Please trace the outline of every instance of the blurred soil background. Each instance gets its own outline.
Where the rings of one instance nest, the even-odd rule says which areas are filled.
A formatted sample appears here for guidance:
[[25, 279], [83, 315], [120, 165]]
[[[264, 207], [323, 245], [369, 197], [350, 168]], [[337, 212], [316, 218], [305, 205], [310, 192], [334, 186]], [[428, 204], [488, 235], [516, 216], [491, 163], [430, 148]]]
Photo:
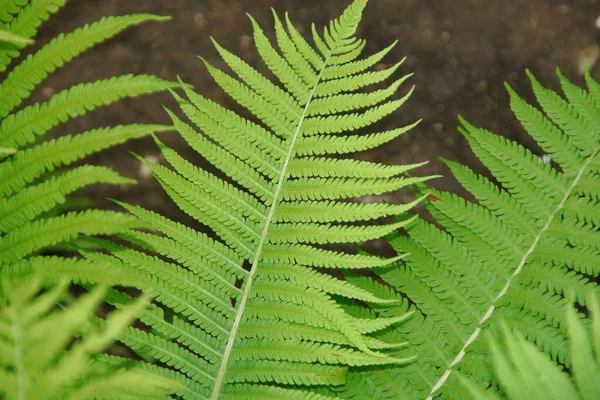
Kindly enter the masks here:
[[[382, 68], [408, 57], [395, 78], [408, 73], [416, 74], [403, 86], [402, 94], [414, 84], [417, 90], [401, 109], [370, 130], [386, 130], [423, 119], [419, 126], [391, 143], [358, 157], [393, 164], [404, 164], [430, 160], [429, 164], [418, 171], [420, 175], [449, 173], [438, 157], [444, 157], [469, 165], [479, 172], [484, 171], [456, 129], [458, 114], [475, 124], [520, 142], [540, 154], [509, 111], [507, 92], [503, 86], [506, 81], [528, 100], [534, 101], [524, 69], [529, 68], [543, 84], [555, 89], [560, 88], [554, 71], [557, 66], [571, 79], [582, 85], [582, 69], [587, 62], [595, 78], [600, 80], [600, 67], [594, 66], [600, 51], [600, 33], [595, 22], [600, 13], [600, 0], [370, 0], [357, 35], [367, 39], [365, 54], [372, 54], [398, 39], [398, 44], [377, 68]], [[54, 74], [40, 86], [36, 100], [42, 100], [75, 83], [128, 73], [153, 74], [173, 81], [179, 76], [204, 95], [229, 106], [234, 105], [214, 83], [196, 55], [200, 55], [214, 65], [224, 67], [210, 41], [211, 36], [255, 67], [265, 70], [253, 45], [251, 25], [245, 13], [251, 13], [271, 36], [273, 29], [271, 6], [282, 16], [286, 10], [299, 30], [307, 30], [314, 21], [320, 27], [339, 14], [351, 0], [72, 0], [61, 12], [45, 24], [37, 41], [38, 46], [61, 32], [67, 32], [105, 16], [141, 12], [173, 16], [170, 22], [148, 23], [129, 30], [110, 41], [93, 49]], [[159, 159], [158, 151], [152, 139], [146, 138], [97, 155], [92, 161], [110, 166], [140, 181], [139, 186], [99, 187], [85, 193], [96, 198], [111, 197], [142, 205], [172, 217], [178, 215], [173, 204], [130, 152], [135, 152], [150, 159]], [[62, 126], [57, 134], [74, 133], [100, 126], [137, 122], [170, 123], [161, 105], [174, 109], [176, 105], [167, 93], [119, 102], [116, 106], [104, 108]], [[162, 141], [183, 151], [190, 160], [198, 160], [197, 155], [184, 147], [176, 133], [161, 134]], [[456, 181], [447, 178], [433, 183], [438, 188], [460, 191]], [[408, 201], [406, 193], [384, 197], [390, 202]]]

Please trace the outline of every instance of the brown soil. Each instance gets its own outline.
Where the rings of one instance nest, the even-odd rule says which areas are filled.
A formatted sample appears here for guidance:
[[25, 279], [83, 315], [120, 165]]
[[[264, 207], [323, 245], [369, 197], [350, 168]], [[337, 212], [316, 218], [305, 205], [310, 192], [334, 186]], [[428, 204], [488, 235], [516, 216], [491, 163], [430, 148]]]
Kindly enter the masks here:
[[[367, 158], [388, 163], [404, 164], [431, 159], [431, 164], [421, 169], [420, 174], [448, 174], [438, 156], [456, 160], [480, 170], [480, 166], [456, 130], [458, 113], [474, 123], [528, 145], [533, 146], [508, 110], [508, 98], [502, 83], [506, 81], [528, 99], [532, 100], [524, 70], [528, 68], [546, 85], [557, 89], [558, 84], [554, 69], [559, 66], [566, 75], [581, 84], [580, 64], [597, 56], [599, 40], [595, 21], [600, 13], [600, 2], [596, 0], [510, 0], [371, 0], [358, 34], [368, 41], [366, 53], [373, 53], [398, 39], [399, 43], [384, 62], [389, 63], [408, 57], [401, 69], [403, 73], [414, 72], [415, 93], [405, 106], [379, 126], [387, 129], [423, 119], [418, 127], [401, 138], [369, 154]], [[210, 36], [254, 65], [261, 66], [251, 40], [251, 27], [245, 12], [252, 13], [267, 32], [272, 32], [271, 6], [281, 13], [288, 11], [297, 27], [308, 27], [312, 21], [321, 26], [341, 12], [350, 0], [250, 0], [80, 0], [71, 2], [43, 28], [38, 43], [42, 43], [62, 31], [69, 31], [82, 24], [92, 22], [106, 15], [142, 12], [173, 16], [170, 22], [146, 24], [130, 30], [79, 58], [47, 80], [38, 95], [38, 100], [77, 82], [132, 72], [154, 74], [174, 81], [178, 75], [208, 97], [230, 104], [210, 78], [196, 55], [201, 55], [216, 66], [223, 66], [210, 43]], [[168, 215], [174, 215], [173, 207], [151, 179], [140, 175], [139, 163], [129, 155], [130, 150], [145, 156], [157, 155], [157, 149], [151, 139], [144, 139], [96, 156], [93, 161], [109, 165], [141, 181], [138, 187], [102, 189], [100, 195], [114, 197], [151, 208]], [[162, 94], [119, 103], [69, 123], [61, 132], [77, 132], [94, 127], [139, 121], [169, 123], [161, 104], [174, 108], [170, 95]], [[446, 178], [435, 183], [436, 187], [455, 190], [458, 184]], [[180, 141], [176, 134], [164, 134], [162, 140], [179, 148]], [[600, 68], [592, 68], [593, 75], [600, 79]], [[401, 196], [393, 201], [406, 200]]]

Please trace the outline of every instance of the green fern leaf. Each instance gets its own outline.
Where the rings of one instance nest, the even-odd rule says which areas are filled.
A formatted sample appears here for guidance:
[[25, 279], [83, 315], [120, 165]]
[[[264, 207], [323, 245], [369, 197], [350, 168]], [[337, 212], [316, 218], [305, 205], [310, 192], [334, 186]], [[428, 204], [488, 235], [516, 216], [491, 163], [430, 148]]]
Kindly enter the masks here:
[[91, 318], [107, 290], [99, 286], [62, 309], [57, 306], [67, 298], [66, 292], [69, 285], [66, 280], [40, 294], [42, 275], [31, 275], [26, 278], [17, 280], [3, 280], [3, 291], [6, 295], [7, 304], [0, 311], [0, 392], [5, 399], [50, 399], [54, 398], [71, 399], [111, 397], [114, 393], [135, 395], [139, 398], [159, 399], [177, 389], [177, 383], [165, 378], [154, 377], [137, 372], [126, 371], [122, 368], [108, 368], [93, 358], [113, 342], [115, 337], [148, 305], [148, 297], [140, 298], [121, 310], [111, 313], [103, 323], [103, 329], [93, 328]]
[[[534, 92], [543, 110], [527, 105], [510, 87], [511, 105], [519, 121], [552, 158], [553, 164], [545, 163], [528, 149], [463, 121], [461, 130], [477, 156], [491, 171], [498, 184], [457, 163], [446, 161], [455, 177], [479, 202], [473, 203], [454, 195], [422, 187], [429, 192], [427, 208], [443, 229], [418, 219], [406, 227], [409, 236], [389, 235], [391, 245], [401, 254], [410, 253], [399, 265], [379, 270], [381, 278], [409, 300], [398, 307], [374, 306], [382, 315], [388, 317], [414, 310], [419, 314], [412, 320], [377, 338], [384, 340], [405, 340], [415, 346], [420, 362], [403, 368], [351, 372], [348, 385], [339, 392], [344, 398], [366, 398], [368, 393], [377, 393], [378, 398], [422, 398], [431, 399], [494, 398], [500, 389], [517, 398], [574, 398], [574, 391], [560, 383], [564, 380], [539, 352], [543, 352], [555, 362], [569, 367], [576, 362], [574, 351], [569, 349], [569, 339], [583, 314], [559, 312], [573, 300], [580, 309], [589, 306], [588, 299], [600, 293], [598, 282], [600, 255], [596, 236], [600, 222], [598, 209], [597, 158], [600, 151], [599, 127], [600, 104], [596, 104], [598, 85], [587, 75], [589, 92], [576, 87], [559, 73], [559, 78], [567, 99], [543, 87], [530, 75]], [[496, 385], [486, 334], [499, 335], [503, 323], [527, 338], [509, 336], [511, 359], [499, 355], [498, 345], [492, 346], [500, 388]], [[376, 295], [376, 283], [353, 277], [351, 282]], [[468, 386], [463, 385], [459, 377], [468, 378]], [[548, 377], [548, 384], [539, 381], [539, 377]], [[402, 215], [399, 221], [405, 221], [410, 216]], [[536, 372], [532, 365], [541, 365]]]
[[49, 179], [40, 184], [28, 187], [12, 197], [0, 199], [0, 232], [6, 233], [33, 219], [42, 213], [51, 209], [58, 203], [62, 203], [66, 200], [66, 196], [79, 188], [95, 183], [116, 184], [125, 184], [135, 182], [122, 177], [108, 168], [92, 166], [82, 166]]
[[[351, 298], [371, 305], [396, 303], [399, 299], [386, 293], [376, 295], [315, 268], [359, 269], [385, 266], [398, 260], [332, 250], [325, 245], [376, 239], [408, 224], [410, 220], [379, 226], [371, 222], [416, 205], [363, 204], [355, 198], [396, 190], [429, 179], [401, 176], [422, 164], [398, 167], [327, 157], [371, 148], [395, 138], [413, 126], [367, 135], [356, 132], [395, 112], [408, 96], [396, 100], [392, 97], [406, 76], [385, 89], [366, 94], [356, 90], [384, 80], [396, 70], [364, 72], [391, 49], [359, 61], [365, 41], [352, 38], [367, 1], [356, 0], [319, 35], [315, 29], [316, 50], [294, 29], [286, 15], [285, 23], [274, 13], [277, 47], [273, 46], [255, 20], [251, 18], [257, 50], [277, 82], [272, 82], [240, 59], [216, 43], [217, 50], [237, 78], [204, 62], [209, 73], [227, 94], [254, 117], [245, 119], [184, 86], [185, 98], [173, 93], [188, 122], [168, 111], [174, 125], [189, 145], [223, 174], [201, 170], [156, 139], [158, 145], [170, 167], [144, 162], [179, 208], [212, 232], [210, 236], [135, 206], [123, 206], [161, 234], [132, 231], [119, 235], [145, 252], [103, 242], [106, 253], [81, 251], [89, 261], [101, 265], [108, 271], [122, 270], [135, 275], [132, 285], [151, 286], [158, 302], [139, 319], [147, 328], [132, 327], [120, 338], [144, 360], [136, 368], [166, 377], [175, 377], [185, 386], [176, 394], [186, 399], [249, 398], [328, 398], [318, 386], [344, 384], [348, 366], [397, 365], [412, 362], [411, 354], [397, 356], [407, 343], [381, 340], [375, 336], [393, 326], [405, 324], [411, 312], [378, 320], [348, 313], [344, 302]], [[107, 301], [119, 308], [132, 301], [124, 293], [112, 292]], [[156, 368], [153, 363], [159, 362], [166, 367]]]
[[99, 234], [110, 234], [139, 226], [139, 221], [129, 216], [114, 212], [95, 210], [90, 210], [79, 213], [72, 212], [56, 217], [48, 218], [26, 223], [17, 228], [12, 230], [0, 239], [0, 265], [4, 268], [8, 264], [12, 263], [45, 247], [70, 240], [74, 238], [81, 233], [88, 235]]
[[35, 140], [36, 136], [42, 136], [58, 124], [67, 122], [71, 118], [83, 115], [101, 106], [110, 104], [122, 98], [133, 97], [166, 89], [170, 86], [167, 82], [152, 76], [142, 75], [137, 76], [131, 75], [125, 75], [104, 80], [76, 85], [55, 95], [48, 102], [40, 103], [25, 108], [3, 119], [0, 124], [0, 144], [7, 147], [16, 146], [22, 146]]
[[170, 127], [161, 125], [131, 125], [127, 126], [119, 126], [112, 128], [99, 128], [71, 136], [63, 136], [57, 139], [52, 139], [30, 148], [16, 152], [11, 158], [4, 161], [0, 164], [0, 194], [6, 196], [15, 193], [45, 173], [49, 172], [60, 166], [66, 166], [88, 155], [98, 151], [126, 141], [130, 139], [140, 137], [153, 132], [159, 132], [171, 129]]

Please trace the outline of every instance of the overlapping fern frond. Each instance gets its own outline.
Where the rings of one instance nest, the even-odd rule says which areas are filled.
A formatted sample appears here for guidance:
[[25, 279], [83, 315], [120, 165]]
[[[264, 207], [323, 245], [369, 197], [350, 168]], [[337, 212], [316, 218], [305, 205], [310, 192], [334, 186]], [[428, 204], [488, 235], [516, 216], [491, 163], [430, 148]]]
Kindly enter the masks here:
[[[401, 63], [385, 70], [367, 71], [387, 54], [392, 46], [374, 55], [359, 59], [366, 42], [354, 37], [366, 0], [356, 0], [322, 32], [312, 29], [316, 50], [303, 38], [286, 15], [284, 22], [275, 13], [276, 50], [253, 19], [254, 37], [259, 54], [279, 83], [274, 83], [217, 43], [215, 47], [237, 78], [204, 63], [219, 86], [256, 118], [247, 119], [186, 88], [186, 99], [175, 95], [190, 124], [169, 111], [176, 128], [194, 150], [220, 170], [226, 179], [200, 169], [158, 141], [169, 167], [147, 164], [171, 198], [182, 210], [213, 231], [210, 236], [138, 207], [123, 206], [162, 235], [134, 231], [121, 235], [125, 240], [161, 255], [157, 256], [109, 243], [103, 243], [110, 253], [82, 252], [103, 271], [130, 274], [132, 285], [155, 288], [157, 304], [140, 319], [149, 329], [132, 328], [120, 339], [144, 359], [139, 369], [180, 380], [184, 386], [177, 394], [186, 399], [313, 399], [324, 398], [316, 388], [344, 383], [347, 366], [406, 364], [412, 357], [397, 358], [387, 350], [406, 345], [374, 339], [371, 334], [408, 319], [410, 313], [376, 321], [346, 313], [337, 299], [346, 298], [384, 305], [394, 300], [375, 296], [320, 269], [370, 268], [389, 264], [393, 259], [335, 251], [326, 245], [379, 238], [406, 224], [402, 222], [380, 226], [371, 221], [408, 210], [414, 205], [364, 204], [350, 199], [395, 190], [425, 179], [400, 176], [414, 166], [391, 166], [331, 157], [375, 147], [404, 133], [409, 127], [365, 135], [357, 132], [399, 109], [410, 93], [396, 100], [392, 96], [406, 76], [384, 89], [367, 92], [362, 89], [391, 77]], [[113, 290], [108, 301], [119, 307], [131, 301], [125, 294]], [[169, 367], [160, 369], [153, 361]]]
[[38, 275], [31, 275], [23, 279], [15, 280], [4, 279], [2, 283], [7, 302], [6, 306], [0, 308], [0, 397], [5, 400], [84, 399], [108, 398], [113, 399], [159, 399], [175, 390], [178, 384], [167, 379], [125, 369], [125, 365], [109, 365], [95, 360], [97, 354], [113, 343], [117, 335], [125, 329], [148, 304], [148, 298], [141, 298], [125, 308], [111, 313], [103, 322], [103, 327], [95, 327], [94, 314], [106, 292], [106, 288], [99, 286], [76, 300], [68, 297], [69, 281], [64, 281], [40, 293], [42, 277]]
[[[572, 362], [569, 375], [562, 370], [543, 353], [517, 332], [506, 331], [504, 339], [507, 350], [503, 350], [496, 342], [492, 342], [492, 349], [494, 369], [503, 391], [509, 400], [551, 399], [572, 400], [591, 400], [600, 398], [600, 306], [597, 298], [590, 296], [587, 304], [592, 313], [591, 321], [586, 320], [584, 324], [569, 305], [566, 316], [570, 357]], [[484, 391], [470, 380], [462, 378], [474, 399], [495, 400], [502, 399], [497, 394]]]
[[[53, 96], [48, 101], [23, 107], [22, 103], [48, 75], [91, 47], [112, 37], [127, 28], [148, 21], [159, 21], [165, 18], [150, 15], [140, 14], [106, 18], [68, 33], [59, 35], [11, 69], [0, 83], [0, 275], [6, 275], [19, 262], [49, 246], [72, 240], [80, 234], [110, 234], [138, 225], [135, 219], [125, 214], [105, 211], [91, 210], [54, 215], [49, 214], [56, 206], [66, 201], [67, 196], [79, 188], [95, 183], [120, 184], [133, 182], [106, 167], [83, 165], [68, 170], [62, 169], [88, 155], [133, 138], [169, 129], [161, 125], [134, 125], [109, 127], [44, 141], [39, 140], [60, 124], [117, 100], [167, 89], [176, 85], [151, 76], [142, 75], [138, 76], [129, 75], [76, 85]], [[0, 72], [5, 70], [34, 36], [40, 24], [64, 5], [65, 1], [51, 0], [39, 1], [10, 0], [2, 2], [0, 13]]]
[[[429, 189], [427, 207], [443, 229], [419, 219], [407, 226], [408, 237], [399, 233], [391, 236], [390, 242], [399, 253], [411, 253], [400, 264], [379, 271], [381, 277], [395, 288], [404, 305], [378, 310], [389, 319], [415, 309], [418, 313], [411, 321], [388, 332], [381, 339], [406, 340], [416, 347], [419, 363], [402, 369], [391, 368], [353, 375], [344, 393], [346, 398], [428, 398], [461, 399], [469, 396], [457, 377], [456, 371], [484, 388], [494, 384], [486, 333], [499, 333], [500, 320], [515, 328], [558, 363], [569, 366], [572, 362], [568, 349], [567, 319], [562, 311], [572, 294], [578, 307], [585, 307], [588, 293], [600, 293], [597, 277], [600, 271], [600, 243], [598, 233], [600, 222], [599, 152], [600, 148], [600, 85], [587, 75], [588, 92], [576, 87], [559, 73], [560, 80], [566, 99], [540, 85], [530, 73], [534, 92], [543, 111], [529, 105], [509, 88], [512, 109], [524, 127], [552, 159], [552, 163], [546, 163], [523, 146], [462, 121], [461, 129], [478, 158], [489, 168], [498, 183], [476, 174], [466, 167], [450, 161], [445, 161], [461, 184], [476, 197], [479, 203], [472, 203], [454, 195]], [[389, 289], [379, 288], [373, 283], [356, 278], [357, 282], [369, 286], [374, 294]]]

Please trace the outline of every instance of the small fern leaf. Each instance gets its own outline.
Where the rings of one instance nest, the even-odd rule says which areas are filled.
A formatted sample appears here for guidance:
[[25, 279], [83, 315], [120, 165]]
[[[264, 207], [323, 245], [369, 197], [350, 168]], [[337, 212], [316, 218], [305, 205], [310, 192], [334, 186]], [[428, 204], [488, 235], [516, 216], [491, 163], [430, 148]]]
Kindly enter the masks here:
[[413, 202], [403, 205], [371, 203], [333, 202], [335, 201], [311, 201], [282, 204], [274, 216], [274, 220], [278, 222], [319, 222], [323, 223], [334, 222], [344, 222], [367, 221], [398, 214], [406, 211], [412, 208], [423, 199], [420, 199]]
[[58, 204], [66, 201], [66, 196], [79, 188], [96, 183], [115, 184], [126, 184], [135, 182], [130, 179], [122, 177], [115, 172], [105, 167], [87, 166], [82, 166], [49, 179], [37, 185], [28, 187], [12, 197], [0, 199], [0, 232], [5, 233], [20, 226], [24, 223], [53, 208]]
[[0, 8], [0, 28], [25, 39], [25, 42], [18, 43], [12, 42], [13, 45], [0, 44], [0, 72], [4, 72], [11, 61], [19, 56], [21, 48], [27, 43], [27, 39], [34, 37], [40, 25], [49, 18], [51, 14], [58, 12], [66, 3], [66, 0], [33, 1], [19, 0], [13, 1], [5, 1]]
[[145, 75], [135, 76], [130, 74], [104, 80], [76, 85], [55, 95], [47, 102], [27, 107], [3, 119], [0, 124], [0, 145], [8, 147], [23, 146], [35, 140], [37, 136], [43, 135], [58, 124], [67, 122], [71, 118], [83, 115], [101, 106], [108, 105], [126, 97], [132, 97], [164, 90], [177, 85], [152, 76]]
[[394, 65], [384, 70], [373, 72], [368, 72], [347, 76], [336, 74], [334, 79], [326, 81], [315, 90], [315, 97], [320, 98], [358, 90], [368, 86], [380, 83], [389, 78], [401, 66], [403, 62], [399, 62]]
[[576, 155], [578, 151], [577, 147], [569, 141], [565, 134], [534, 107], [529, 105], [522, 99], [506, 84], [511, 100], [511, 107], [523, 126], [542, 147], [545, 152], [550, 155], [555, 162], [559, 164], [562, 170], [567, 174], [572, 174], [578, 164]]
[[26, 223], [16, 229], [12, 230], [0, 239], [0, 266], [5, 266], [37, 251], [48, 246], [71, 240], [81, 233], [88, 235], [101, 234], [113, 234], [120, 231], [138, 227], [140, 222], [130, 216], [108, 211], [91, 210], [82, 212], [71, 212], [60, 216]]
[[9, 159], [0, 164], [0, 195], [7, 196], [20, 190], [35, 179], [47, 172], [51, 172], [58, 167], [68, 165], [88, 155], [98, 151], [153, 132], [160, 132], [173, 129], [169, 126], [157, 125], [130, 125], [110, 128], [101, 128], [88, 131], [72, 136], [65, 136], [47, 141], [33, 147], [18, 151]]
[[97, 282], [101, 284], [112, 286], [119, 285], [126, 285], [137, 278], [126, 270], [122, 269], [115, 269], [109, 270], [102, 265], [88, 260], [71, 257], [52, 256], [42, 255], [36, 255], [12, 264], [7, 268], [2, 268], [1, 275], [9, 278], [20, 277], [34, 273], [41, 270], [45, 271], [45, 279], [50, 282], [56, 282], [60, 277], [67, 276], [72, 277], [73, 282], [86, 285]]
[[397, 80], [391, 85], [388, 88], [368, 93], [347, 94], [343, 94], [322, 98], [316, 99], [312, 102], [308, 112], [308, 116], [321, 115], [327, 115], [337, 113], [353, 111], [368, 107], [386, 100], [394, 94], [405, 80], [409, 78], [413, 74], [409, 74]]
[[[291, 119], [300, 114], [302, 110], [292, 95], [280, 88], [241, 59], [225, 49], [212, 38], [213, 43], [219, 54], [227, 64], [249, 87], [276, 107], [286, 117]], [[194, 93], [190, 91], [186, 93], [193, 101], [194, 97]], [[196, 107], [200, 108], [199, 104], [195, 102]]]
[[404, 127], [378, 133], [362, 135], [346, 135], [342, 136], [332, 135], [318, 135], [299, 139], [297, 146], [297, 154], [301, 156], [308, 155], [318, 155], [345, 154], [372, 149], [395, 139], [404, 133], [416, 126], [420, 121], [414, 123]]

